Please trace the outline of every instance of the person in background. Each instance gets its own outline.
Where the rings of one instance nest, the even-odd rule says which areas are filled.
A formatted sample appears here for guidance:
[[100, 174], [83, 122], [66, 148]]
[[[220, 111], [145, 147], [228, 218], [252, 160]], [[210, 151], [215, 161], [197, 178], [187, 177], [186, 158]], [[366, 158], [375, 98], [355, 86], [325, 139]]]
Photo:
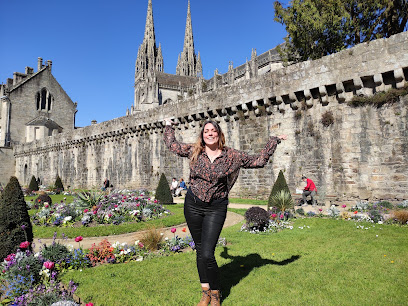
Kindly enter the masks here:
[[306, 186], [303, 191], [302, 196], [303, 204], [304, 206], [308, 205], [307, 202], [307, 197], [310, 195], [312, 201], [312, 205], [314, 206], [316, 205], [316, 201], [315, 197], [317, 193], [317, 189], [313, 181], [305, 176], [302, 176], [302, 180], [306, 183]]
[[176, 195], [176, 191], [179, 185], [177, 179], [174, 177], [173, 177], [170, 189], [173, 197], [174, 196]]
[[108, 190], [106, 189], [110, 187], [110, 183], [108, 179], [106, 178], [105, 178], [102, 189], [104, 191]]
[[172, 126], [172, 121], [167, 118], [164, 136], [164, 142], [170, 151], [180, 156], [190, 158], [190, 185], [187, 191], [184, 204], [184, 213], [188, 226], [196, 247], [196, 260], [199, 277], [202, 289], [202, 297], [197, 306], [207, 306], [210, 302], [214, 306], [220, 305], [220, 286], [218, 278], [218, 267], [214, 253], [217, 242], [225, 221], [228, 203], [228, 195], [238, 177], [240, 168], [260, 168], [264, 167], [280, 142], [286, 139], [287, 135], [272, 136], [260, 153], [251, 155], [245, 152], [236, 150], [225, 146], [225, 137], [219, 125], [216, 121], [209, 120], [204, 123], [195, 143], [189, 144], [178, 142], [175, 137], [175, 130]]
[[176, 191], [176, 196], [177, 196], [181, 195], [181, 191], [184, 190], [188, 189], [187, 188], [185, 183], [183, 179], [184, 178], [181, 178], [179, 184], [179, 186]]

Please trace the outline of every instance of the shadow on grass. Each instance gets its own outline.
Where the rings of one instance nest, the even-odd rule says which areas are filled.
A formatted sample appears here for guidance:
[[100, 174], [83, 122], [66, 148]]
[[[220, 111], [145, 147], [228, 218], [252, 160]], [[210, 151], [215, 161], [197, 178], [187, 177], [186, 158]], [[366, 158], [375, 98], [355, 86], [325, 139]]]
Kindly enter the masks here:
[[282, 261], [278, 261], [267, 259], [262, 258], [259, 254], [255, 253], [250, 254], [245, 256], [233, 256], [228, 254], [228, 248], [224, 246], [224, 249], [220, 256], [226, 259], [231, 259], [231, 262], [220, 267], [219, 272], [222, 296], [222, 300], [226, 299], [230, 295], [231, 288], [238, 284], [244, 277], [248, 276], [252, 269], [266, 265], [281, 265], [281, 266], [289, 264], [299, 259], [301, 257], [298, 255], [294, 255], [289, 258]]

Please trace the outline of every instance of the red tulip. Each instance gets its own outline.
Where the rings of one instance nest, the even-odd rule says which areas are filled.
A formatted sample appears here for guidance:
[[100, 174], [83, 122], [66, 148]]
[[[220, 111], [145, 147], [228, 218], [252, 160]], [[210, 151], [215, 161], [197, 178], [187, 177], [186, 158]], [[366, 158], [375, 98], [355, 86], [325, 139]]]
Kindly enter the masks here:
[[354, 214], [357, 214], [358, 212], [359, 211], [354, 211]]
[[49, 261], [45, 261], [47, 262], [43, 262], [45, 263], [43, 264], [45, 268], [50, 270], [54, 268], [55, 265], [54, 262]]
[[83, 237], [81, 236], [79, 236], [74, 239], [76, 240], [74, 241], [79, 242], [83, 240]]
[[176, 232], [176, 228], [171, 228], [171, 232], [174, 233]]
[[182, 232], [186, 232], [186, 228], [182, 228]]
[[25, 249], [29, 247], [30, 243], [31, 242], [26, 241], [19, 244], [21, 245], [19, 246], [21, 249]]

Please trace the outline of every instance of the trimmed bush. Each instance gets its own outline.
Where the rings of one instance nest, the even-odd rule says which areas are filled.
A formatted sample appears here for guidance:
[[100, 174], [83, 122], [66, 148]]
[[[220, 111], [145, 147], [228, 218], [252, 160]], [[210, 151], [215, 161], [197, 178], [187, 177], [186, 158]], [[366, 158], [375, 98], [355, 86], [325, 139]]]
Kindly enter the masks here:
[[270, 217], [269, 213], [264, 209], [260, 207], [255, 206], [250, 208], [245, 212], [245, 217], [246, 223], [250, 229], [255, 230], [263, 231], [268, 225]]
[[55, 190], [57, 194], [61, 192], [62, 191], [64, 191], [64, 187], [60, 177], [59, 176], [58, 174], [55, 182]]
[[291, 194], [287, 184], [283, 173], [281, 169], [278, 176], [278, 177], [275, 183], [272, 188], [272, 190], [268, 200], [268, 210], [270, 210], [272, 206], [273, 208], [274, 197], [283, 190], [289, 194], [290, 200], [288, 201], [292, 200]]
[[35, 177], [36, 176], [32, 176], [31, 181], [30, 181], [28, 189], [31, 191], [38, 191], [39, 189], [38, 183]]
[[33, 240], [33, 236], [32, 227], [26, 204], [22, 190], [17, 178], [15, 177], [11, 177], [0, 198], [0, 261], [2, 261], [8, 254], [15, 253], [21, 243], [26, 241], [30, 242], [29, 250], [31, 248], [31, 244]]
[[52, 200], [50, 196], [44, 193], [41, 193], [35, 200], [35, 206], [42, 207], [46, 201], [50, 206], [52, 204]]
[[171, 194], [170, 187], [165, 175], [162, 172], [159, 182], [155, 195], [155, 199], [159, 201], [159, 203], [163, 205], [166, 204], [173, 204], [173, 198]]

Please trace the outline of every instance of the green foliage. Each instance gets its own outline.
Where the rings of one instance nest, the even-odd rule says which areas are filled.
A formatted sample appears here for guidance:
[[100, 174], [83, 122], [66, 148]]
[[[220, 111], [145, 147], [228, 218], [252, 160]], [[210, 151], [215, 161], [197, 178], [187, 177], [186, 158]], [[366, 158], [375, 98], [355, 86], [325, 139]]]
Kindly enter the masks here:
[[279, 173], [278, 177], [273, 187], [268, 200], [268, 210], [275, 205], [273, 205], [273, 197], [279, 193], [282, 190], [288, 193], [290, 197], [290, 199], [292, 199], [289, 188], [286, 182], [286, 180], [282, 171], [282, 169]]
[[398, 89], [392, 88], [385, 92], [379, 92], [371, 96], [354, 96], [352, 100], [348, 102], [349, 106], [357, 107], [369, 105], [379, 108], [386, 104], [392, 104], [398, 102], [400, 96], [404, 96], [408, 94], [408, 83], [402, 88]]
[[55, 182], [55, 188], [57, 193], [62, 192], [60, 191], [64, 191], [64, 187], [60, 177], [59, 176], [58, 174]]
[[77, 194], [77, 198], [76, 201], [79, 202], [81, 207], [86, 208], [92, 207], [99, 204], [100, 201], [104, 198], [104, 194], [100, 193], [96, 191], [82, 191]]
[[39, 272], [41, 271], [43, 264], [41, 260], [37, 257], [33, 256], [27, 256], [22, 252], [18, 252], [16, 259], [16, 264], [11, 267], [7, 272], [7, 278], [18, 279], [19, 275], [24, 277], [28, 279], [33, 278], [35, 282], [38, 282], [40, 278]]
[[29, 189], [31, 191], [38, 191], [39, 189], [38, 183], [34, 175], [33, 175], [29, 184], [28, 190]]
[[271, 204], [271, 207], [276, 207], [277, 211], [283, 212], [294, 207], [294, 202], [292, 198], [290, 193], [284, 190], [280, 190], [273, 196], [272, 196], [270, 204]]
[[45, 204], [43, 203], [48, 203], [50, 205], [52, 204], [52, 200], [50, 196], [44, 193], [41, 193], [35, 200], [35, 205], [37, 205], [41, 207]]
[[54, 241], [55, 242], [49, 245], [45, 245], [41, 250], [41, 253], [44, 258], [45, 259], [51, 261], [55, 263], [58, 263], [65, 260], [70, 257], [70, 253], [66, 246], [62, 244], [58, 243]]
[[159, 203], [163, 205], [168, 204], [173, 204], [173, 197], [172, 197], [170, 189], [169, 184], [164, 173], [162, 173], [159, 182], [155, 195], [155, 199], [159, 201]]
[[252, 230], [256, 230], [263, 231], [268, 225], [268, 224], [270, 217], [269, 213], [264, 209], [260, 207], [255, 206], [248, 209], [244, 216], [246, 221], [247, 226]]
[[15, 253], [21, 242], [28, 241], [30, 242], [30, 249], [33, 239], [33, 234], [32, 227], [26, 204], [22, 190], [17, 178], [15, 177], [11, 177], [0, 198], [0, 261], [11, 253]]
[[286, 43], [279, 51], [285, 61], [304, 61], [310, 59], [316, 59], [331, 54], [360, 43], [374, 40], [379, 38], [388, 37], [397, 33], [403, 32], [407, 23], [408, 11], [408, 2], [404, 0], [389, 1], [377, 0], [370, 1], [354, 0], [292, 0], [286, 9], [279, 1], [274, 1], [275, 21], [285, 25], [288, 35], [285, 39]]

